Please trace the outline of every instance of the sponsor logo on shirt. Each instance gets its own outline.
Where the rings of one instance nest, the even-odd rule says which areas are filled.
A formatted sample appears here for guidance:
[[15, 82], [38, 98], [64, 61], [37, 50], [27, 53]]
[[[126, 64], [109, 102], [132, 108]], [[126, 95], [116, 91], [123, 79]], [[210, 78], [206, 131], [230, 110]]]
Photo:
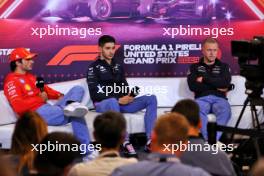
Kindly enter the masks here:
[[106, 72], [106, 70], [104, 66], [100, 66], [99, 70], [100, 68], [100, 72]]
[[27, 84], [24, 86], [25, 90], [30, 91], [31, 89], [30, 85]]
[[25, 80], [23, 79], [19, 79], [19, 80], [23, 85], [25, 82]]

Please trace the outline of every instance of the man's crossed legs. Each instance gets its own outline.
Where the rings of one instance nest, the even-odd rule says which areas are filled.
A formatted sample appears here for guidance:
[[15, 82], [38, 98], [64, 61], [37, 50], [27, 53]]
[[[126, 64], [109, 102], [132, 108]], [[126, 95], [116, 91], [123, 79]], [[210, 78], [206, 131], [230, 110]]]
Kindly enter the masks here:
[[[74, 135], [79, 139], [82, 144], [84, 144], [88, 145], [90, 142], [90, 138], [89, 133], [86, 122], [84, 116], [88, 111], [87, 107], [84, 107], [86, 106], [80, 104], [84, 95], [84, 89], [80, 86], [75, 86], [71, 89], [70, 89], [68, 93], [54, 105], [49, 104], [47, 103], [43, 105], [36, 110], [44, 119], [47, 123], [48, 125], [55, 126], [64, 125], [70, 122], [71, 122]], [[87, 150], [87, 154], [90, 154], [92, 151]]]

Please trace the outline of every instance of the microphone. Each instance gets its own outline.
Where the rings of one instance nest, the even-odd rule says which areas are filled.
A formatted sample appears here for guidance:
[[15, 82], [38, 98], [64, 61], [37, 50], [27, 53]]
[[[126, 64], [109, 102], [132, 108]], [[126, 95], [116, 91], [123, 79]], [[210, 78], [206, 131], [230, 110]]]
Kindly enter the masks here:
[[228, 91], [233, 90], [234, 90], [235, 86], [233, 83], [231, 83], [228, 88]]
[[130, 96], [135, 97], [139, 94], [139, 92], [140, 88], [138, 86], [134, 86], [136, 87], [133, 87], [130, 93]]
[[45, 83], [43, 78], [41, 77], [37, 77], [36, 79], [36, 83], [35, 83], [37, 88], [39, 88], [42, 93], [44, 90], [44, 85]]
[[208, 143], [211, 144], [211, 145], [216, 143], [216, 139], [217, 129], [216, 117], [214, 115], [210, 115], [208, 116], [207, 131], [208, 139]]

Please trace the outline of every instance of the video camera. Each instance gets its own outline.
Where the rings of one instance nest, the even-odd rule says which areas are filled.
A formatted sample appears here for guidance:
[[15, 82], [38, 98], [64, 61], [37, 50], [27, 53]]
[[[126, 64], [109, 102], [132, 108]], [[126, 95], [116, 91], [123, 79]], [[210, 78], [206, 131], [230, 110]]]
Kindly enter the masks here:
[[255, 97], [260, 97], [260, 94], [261, 96], [264, 85], [264, 36], [255, 36], [252, 40], [248, 41], [244, 40], [235, 41], [231, 41], [231, 48], [232, 56], [238, 57], [238, 61], [240, 69], [240, 75], [246, 78], [246, 84], [245, 84], [247, 92], [246, 93]]

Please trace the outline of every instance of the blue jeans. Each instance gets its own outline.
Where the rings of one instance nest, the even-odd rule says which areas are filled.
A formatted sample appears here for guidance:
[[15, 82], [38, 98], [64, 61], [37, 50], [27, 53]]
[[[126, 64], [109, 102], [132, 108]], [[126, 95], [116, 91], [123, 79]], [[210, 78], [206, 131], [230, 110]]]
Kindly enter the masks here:
[[[134, 101], [126, 105], [121, 105], [119, 104], [117, 99], [116, 98], [112, 98], [106, 99], [100, 102], [95, 103], [96, 112], [103, 112], [111, 110], [113, 111], [125, 113], [134, 113], [138, 111], [146, 108], [146, 112], [144, 118], [144, 122], [146, 134], [148, 139], [150, 139], [152, 130], [157, 117], [157, 100], [155, 95], [146, 95], [134, 99]], [[126, 140], [128, 140], [128, 136], [127, 134]]]
[[84, 94], [84, 89], [80, 86], [75, 86], [71, 89], [70, 89], [68, 93], [64, 95], [64, 97], [58, 101], [55, 105], [45, 104], [38, 108], [36, 111], [41, 115], [48, 125], [55, 126], [63, 125], [68, 123], [71, 122], [74, 135], [79, 139], [82, 144], [89, 144], [90, 142], [90, 138], [89, 133], [86, 122], [84, 118], [70, 117], [68, 117], [64, 116], [64, 114], [63, 110], [66, 105], [67, 101], [70, 101], [81, 102], [82, 99]]
[[[231, 117], [231, 110], [230, 105], [226, 99], [212, 95], [208, 95], [208, 96], [201, 97], [196, 99], [196, 101], [198, 104], [200, 108], [200, 116], [202, 123], [201, 133], [202, 133], [205, 139], [207, 139], [207, 123], [208, 119], [207, 115], [210, 113], [216, 114], [215, 115], [217, 124], [222, 125], [226, 125]], [[217, 140], [219, 140], [222, 134], [222, 132], [217, 132]]]

